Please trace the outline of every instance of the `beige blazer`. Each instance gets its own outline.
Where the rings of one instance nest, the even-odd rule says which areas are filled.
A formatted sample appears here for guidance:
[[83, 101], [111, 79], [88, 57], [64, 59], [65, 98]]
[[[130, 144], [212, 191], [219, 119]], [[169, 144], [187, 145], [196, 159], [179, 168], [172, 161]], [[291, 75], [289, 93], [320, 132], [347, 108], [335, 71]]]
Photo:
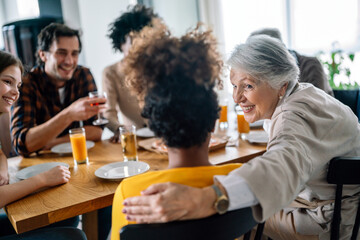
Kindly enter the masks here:
[[104, 116], [109, 120], [109, 124], [107, 126], [110, 130], [114, 132], [119, 128], [120, 124], [118, 117], [118, 112], [120, 112], [124, 123], [122, 124], [134, 124], [138, 129], [144, 127], [146, 123], [145, 119], [141, 117], [141, 111], [137, 100], [135, 96], [131, 95], [129, 90], [126, 86], [124, 80], [125, 76], [123, 75], [122, 70], [121, 61], [120, 61], [105, 68], [102, 75], [102, 86], [107, 95], [108, 101], [108, 109], [104, 112]]

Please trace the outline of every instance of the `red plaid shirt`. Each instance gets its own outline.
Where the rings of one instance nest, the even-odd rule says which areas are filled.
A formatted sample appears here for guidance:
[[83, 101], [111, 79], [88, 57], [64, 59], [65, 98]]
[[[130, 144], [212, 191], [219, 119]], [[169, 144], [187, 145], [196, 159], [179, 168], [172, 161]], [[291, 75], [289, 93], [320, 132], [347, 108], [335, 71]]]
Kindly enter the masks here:
[[[73, 75], [73, 78], [67, 81], [65, 85], [65, 99], [63, 104], [61, 105], [59, 93], [56, 87], [48, 78], [42, 67], [37, 67], [31, 70], [23, 79], [23, 83], [20, 92], [19, 100], [14, 105], [12, 111], [12, 126], [11, 130], [13, 138], [13, 144], [19, 154], [26, 155], [30, 154], [25, 145], [25, 141], [26, 135], [30, 128], [31, 128], [44, 123], [49, 120], [78, 99], [87, 96], [89, 92], [97, 90], [96, 84], [92, 75], [89, 69], [81, 66], [78, 66]], [[79, 122], [74, 122], [58, 136], [62, 136], [68, 134], [69, 129], [79, 127]], [[84, 125], [91, 125], [94, 118], [84, 121]]]

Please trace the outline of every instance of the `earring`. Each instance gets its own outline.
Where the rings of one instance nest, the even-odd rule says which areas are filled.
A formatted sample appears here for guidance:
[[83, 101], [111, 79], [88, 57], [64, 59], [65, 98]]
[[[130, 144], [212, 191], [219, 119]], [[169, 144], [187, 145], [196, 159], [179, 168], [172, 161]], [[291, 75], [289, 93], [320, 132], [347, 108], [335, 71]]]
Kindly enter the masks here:
[[279, 100], [282, 100], [283, 96], [279, 96]]

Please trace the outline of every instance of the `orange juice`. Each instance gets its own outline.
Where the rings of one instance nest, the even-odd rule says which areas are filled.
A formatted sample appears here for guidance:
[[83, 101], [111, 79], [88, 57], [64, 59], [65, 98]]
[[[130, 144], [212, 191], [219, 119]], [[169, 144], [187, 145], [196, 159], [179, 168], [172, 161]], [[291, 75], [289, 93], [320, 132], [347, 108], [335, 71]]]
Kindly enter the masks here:
[[222, 122], [227, 122], [227, 106], [225, 105], [223, 105], [219, 107], [221, 107], [219, 122], [221, 123]]
[[245, 119], [243, 114], [237, 114], [237, 118], [238, 130], [239, 133], [249, 133], [250, 129], [250, 125], [249, 124]]
[[70, 140], [72, 148], [73, 157], [77, 164], [78, 163], [79, 164], [88, 162], [88, 158], [87, 151], [86, 142], [85, 131], [81, 132], [80, 130], [78, 131], [74, 131], [73, 129], [71, 130], [70, 131]]

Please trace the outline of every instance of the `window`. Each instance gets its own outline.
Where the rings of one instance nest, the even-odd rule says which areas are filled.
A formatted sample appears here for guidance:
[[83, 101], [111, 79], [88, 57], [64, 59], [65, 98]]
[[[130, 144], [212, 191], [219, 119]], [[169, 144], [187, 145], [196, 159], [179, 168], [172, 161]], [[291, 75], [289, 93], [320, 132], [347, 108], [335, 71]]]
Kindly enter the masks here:
[[301, 52], [310, 53], [315, 53], [320, 50], [327, 51], [331, 50], [332, 44], [337, 41], [338, 45], [341, 49], [353, 51], [355, 47], [360, 28], [358, 4], [358, 0], [349, 0], [345, 1], [331, 0], [293, 0], [291, 6], [292, 26], [291, 24], [292, 48], [293, 48]]
[[266, 0], [223, 0], [222, 2], [223, 17], [225, 46], [225, 50], [228, 57], [232, 50], [237, 44], [245, 42], [250, 33], [261, 28], [270, 27], [277, 28], [284, 34], [286, 21], [285, 17], [284, 0], [274, 0], [270, 1]]
[[360, 8], [359, 4], [360, 0], [349, 0], [345, 1], [331, 0], [275, 0], [271, 1], [265, 0], [222, 0], [222, 4], [226, 53], [229, 54], [236, 44], [245, 42], [250, 33], [261, 28], [272, 27], [278, 28], [282, 34], [283, 40], [288, 47], [296, 50], [301, 53], [315, 55], [319, 50], [326, 51], [331, 50], [332, 44], [336, 41], [338, 46], [346, 51], [359, 51], [360, 45], [356, 42], [360, 40]]
[[346, 61], [343, 62], [343, 67], [351, 70], [351, 78], [340, 73], [339, 78], [336, 82], [352, 83], [356, 81], [360, 84], [360, 71], [357, 66], [358, 66], [360, 59], [360, 0], [348, 0], [344, 1], [334, 0], [275, 0], [271, 1], [265, 0], [221, 0], [226, 57], [228, 58], [232, 50], [237, 44], [244, 43], [251, 32], [263, 28], [278, 28], [282, 35], [283, 41], [288, 48], [293, 49], [304, 55], [314, 56], [321, 52], [328, 58], [332, 49], [340, 49], [346, 54], [351, 52], [356, 54], [354, 62]]
[[25, 18], [38, 17], [39, 15], [39, 9], [38, 0], [17, 0], [17, 6], [18, 10], [19, 18]]

